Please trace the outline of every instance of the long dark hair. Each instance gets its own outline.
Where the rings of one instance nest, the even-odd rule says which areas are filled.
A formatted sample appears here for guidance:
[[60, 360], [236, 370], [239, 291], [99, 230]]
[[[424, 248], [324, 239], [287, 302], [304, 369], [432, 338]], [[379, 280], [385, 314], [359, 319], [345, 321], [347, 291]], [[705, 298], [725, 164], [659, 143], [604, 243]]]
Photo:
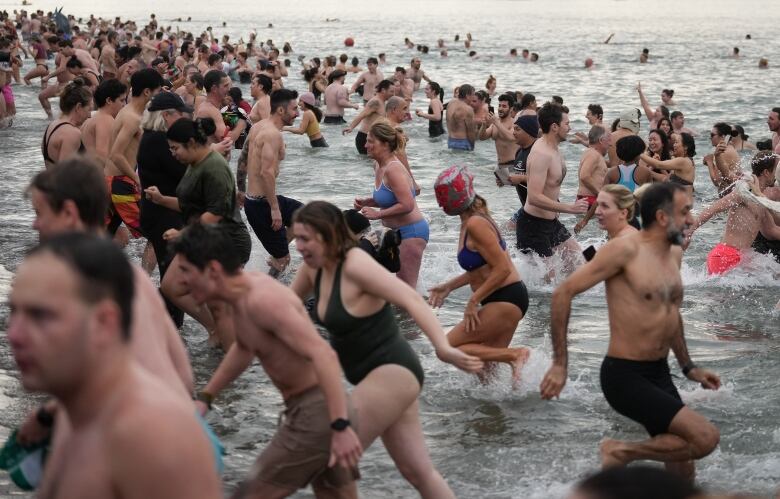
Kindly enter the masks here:
[[443, 102], [444, 96], [444, 92], [441, 86], [436, 82], [430, 81], [429, 85], [432, 91], [438, 96], [439, 100]]
[[190, 138], [200, 145], [206, 145], [209, 136], [213, 135], [216, 131], [216, 124], [212, 118], [199, 118], [193, 121], [187, 118], [179, 118], [168, 130], [166, 134], [167, 139], [181, 144], [188, 145]]
[[665, 161], [671, 159], [672, 155], [671, 153], [672, 149], [671, 142], [669, 138], [666, 134], [662, 129], [654, 129], [650, 131], [650, 134], [657, 134], [662, 143], [662, 148], [660, 154], [660, 160]]
[[313, 106], [305, 102], [303, 102], [304, 107], [309, 110], [310, 110], [314, 113], [315, 117], [318, 122], [321, 122], [323, 118], [323, 114], [321, 110], [316, 106]]

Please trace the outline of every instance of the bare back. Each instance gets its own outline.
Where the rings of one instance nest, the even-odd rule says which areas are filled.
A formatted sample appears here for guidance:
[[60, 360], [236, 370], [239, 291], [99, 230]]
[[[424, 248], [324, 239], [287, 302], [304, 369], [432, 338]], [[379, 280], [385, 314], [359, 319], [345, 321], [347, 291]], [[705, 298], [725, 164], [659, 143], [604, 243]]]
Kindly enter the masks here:
[[459, 99], [453, 99], [448, 103], [446, 111], [446, 122], [449, 137], [453, 139], [469, 139], [468, 127], [473, 126], [474, 118], [474, 111], [470, 106]]

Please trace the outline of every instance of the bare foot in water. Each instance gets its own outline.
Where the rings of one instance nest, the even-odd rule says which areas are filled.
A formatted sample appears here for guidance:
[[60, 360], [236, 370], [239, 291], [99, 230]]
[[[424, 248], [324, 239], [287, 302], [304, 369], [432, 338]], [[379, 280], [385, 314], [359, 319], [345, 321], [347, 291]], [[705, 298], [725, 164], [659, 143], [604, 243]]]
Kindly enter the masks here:
[[621, 452], [622, 442], [612, 439], [604, 439], [600, 445], [600, 453], [602, 468], [605, 469], [616, 467], [625, 466], [627, 463], [619, 457]]
[[510, 364], [512, 371], [512, 388], [517, 389], [521, 381], [522, 368], [527, 361], [530, 355], [530, 350], [525, 347], [513, 349], [517, 356]]

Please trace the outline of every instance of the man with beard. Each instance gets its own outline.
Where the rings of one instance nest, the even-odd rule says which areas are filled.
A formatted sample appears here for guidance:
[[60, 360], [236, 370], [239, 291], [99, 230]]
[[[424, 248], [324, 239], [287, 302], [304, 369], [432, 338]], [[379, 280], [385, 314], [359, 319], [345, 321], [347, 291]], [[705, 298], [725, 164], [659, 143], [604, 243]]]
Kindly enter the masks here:
[[514, 125], [513, 117], [511, 111], [514, 101], [513, 97], [509, 94], [503, 94], [498, 97], [498, 115], [489, 114], [487, 119], [481, 123], [478, 136], [480, 140], [494, 139], [495, 143], [498, 166], [501, 167], [510, 168], [514, 166], [515, 158], [518, 147], [516, 143], [513, 131]]
[[719, 431], [706, 418], [684, 405], [672, 381], [667, 360], [669, 350], [673, 350], [684, 376], [708, 389], [718, 389], [721, 381], [716, 374], [696, 366], [688, 354], [680, 311], [683, 295], [681, 269], [683, 233], [693, 222], [691, 198], [682, 186], [672, 183], [655, 183], [642, 195], [641, 210], [643, 229], [635, 234], [613, 239], [601, 248], [590, 262], [578, 269], [553, 292], [551, 308], [551, 330], [553, 346], [553, 364], [544, 377], [540, 387], [542, 399], [558, 397], [566, 382], [568, 353], [566, 336], [573, 298], [605, 280], [610, 332], [608, 352], [601, 366], [601, 388], [610, 406], [621, 414], [643, 425], [651, 437], [639, 443], [607, 439], [602, 442], [600, 451], [603, 468], [622, 466], [637, 460], [654, 460], [664, 462], [667, 469], [693, 480], [694, 461], [710, 454], [719, 443]]

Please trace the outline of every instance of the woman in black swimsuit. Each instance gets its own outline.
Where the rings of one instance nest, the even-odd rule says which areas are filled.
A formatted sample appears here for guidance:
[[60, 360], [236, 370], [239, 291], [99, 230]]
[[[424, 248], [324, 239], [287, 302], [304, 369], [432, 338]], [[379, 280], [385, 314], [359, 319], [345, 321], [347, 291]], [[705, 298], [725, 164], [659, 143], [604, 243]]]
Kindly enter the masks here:
[[443, 125], [443, 106], [442, 102], [443, 96], [443, 91], [438, 83], [434, 82], [430, 82], [425, 88], [425, 94], [429, 99], [428, 113], [425, 113], [418, 109], [416, 111], [416, 116], [429, 120], [429, 137], [434, 138], [442, 135], [445, 133]]
[[400, 333], [389, 302], [405, 309], [415, 320], [433, 344], [439, 358], [469, 372], [482, 368], [482, 361], [450, 346], [436, 317], [418, 293], [386, 270], [367, 253], [358, 248], [341, 211], [327, 202], [313, 201], [295, 212], [293, 229], [297, 248], [304, 259], [291, 286], [303, 300], [314, 293], [315, 300], [312, 315], [329, 331], [331, 344], [336, 352], [348, 380], [356, 386], [350, 396], [359, 419], [355, 427], [365, 449], [380, 436], [388, 452], [405, 478], [416, 488], [422, 497], [450, 498], [455, 496], [431, 462], [419, 419], [418, 398], [423, 382], [423, 372], [416, 354]]
[[80, 127], [91, 115], [93, 99], [92, 93], [81, 78], [76, 78], [67, 84], [60, 95], [59, 105], [61, 112], [60, 117], [54, 121], [46, 128], [42, 142], [42, 152], [46, 168], [74, 154], [85, 152], [85, 148], [81, 140], [81, 134]]

